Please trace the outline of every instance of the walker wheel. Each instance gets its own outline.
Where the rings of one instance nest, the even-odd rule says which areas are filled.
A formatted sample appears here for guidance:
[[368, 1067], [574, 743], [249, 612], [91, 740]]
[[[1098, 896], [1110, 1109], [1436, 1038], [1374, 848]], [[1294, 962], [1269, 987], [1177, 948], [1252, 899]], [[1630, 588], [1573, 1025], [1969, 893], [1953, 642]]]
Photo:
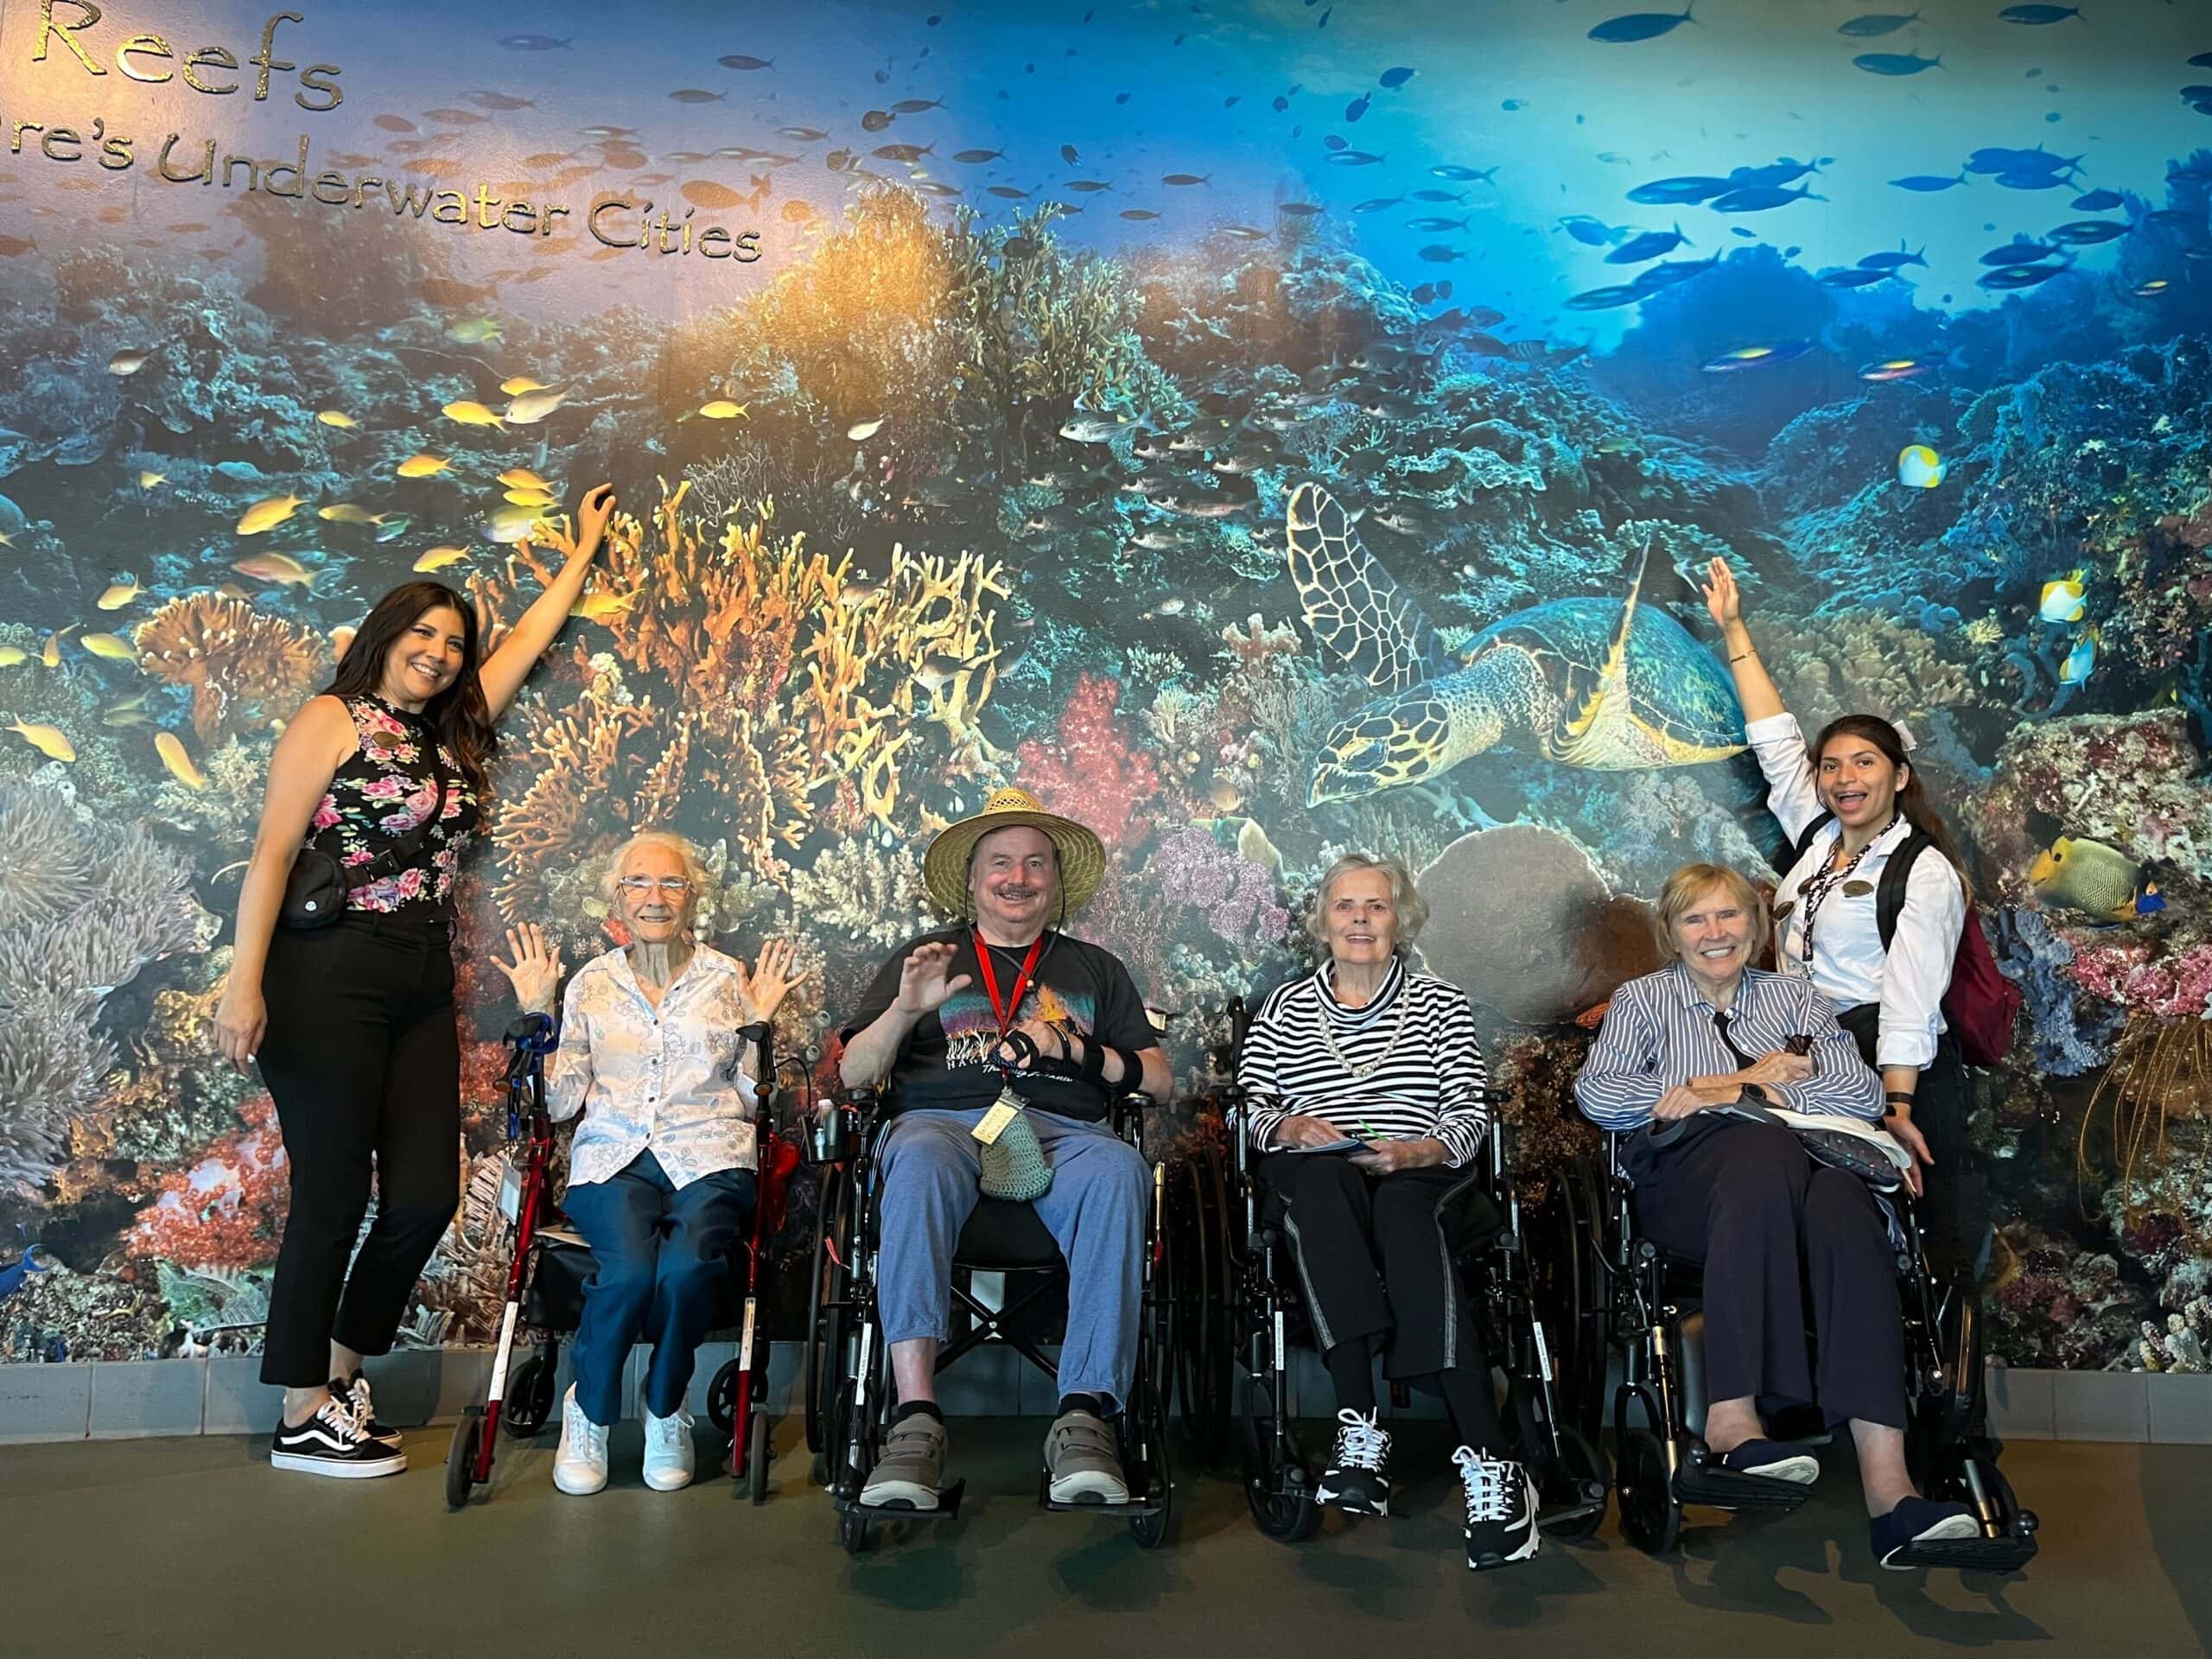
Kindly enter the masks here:
[[555, 1402], [554, 1386], [557, 1379], [555, 1368], [545, 1363], [542, 1356], [534, 1354], [521, 1360], [510, 1370], [501, 1414], [501, 1426], [512, 1438], [528, 1440], [540, 1434], [550, 1417]]
[[747, 1454], [747, 1467], [750, 1501], [756, 1505], [763, 1503], [768, 1492], [768, 1468], [770, 1458], [770, 1422], [765, 1411], [756, 1409], [752, 1419]]
[[480, 1447], [482, 1420], [472, 1412], [456, 1424], [446, 1465], [446, 1497], [449, 1510], [457, 1510], [467, 1505], [474, 1483], [474, 1467]]
[[[706, 1397], [706, 1409], [710, 1422], [719, 1433], [728, 1436], [734, 1431], [735, 1392], [742, 1379], [737, 1360], [734, 1358], [727, 1362], [717, 1370], [709, 1385]], [[733, 1458], [738, 1454], [738, 1449], [733, 1447]]]

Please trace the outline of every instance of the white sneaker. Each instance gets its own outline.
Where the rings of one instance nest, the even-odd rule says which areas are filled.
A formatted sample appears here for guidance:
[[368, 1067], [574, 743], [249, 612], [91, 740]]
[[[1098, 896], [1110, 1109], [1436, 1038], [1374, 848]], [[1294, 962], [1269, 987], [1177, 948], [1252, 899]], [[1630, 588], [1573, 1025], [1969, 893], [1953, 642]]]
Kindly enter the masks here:
[[[690, 1431], [694, 1420], [689, 1412], [680, 1408], [675, 1414], [665, 1418], [645, 1412], [645, 1445], [643, 1472], [645, 1484], [653, 1490], [664, 1492], [680, 1490], [691, 1482], [696, 1466]], [[602, 1453], [601, 1478], [604, 1481], [604, 1460]]]
[[608, 1426], [597, 1425], [589, 1419], [576, 1401], [573, 1385], [563, 1396], [562, 1434], [554, 1467], [554, 1483], [563, 1494], [583, 1496], [595, 1494], [605, 1487], [608, 1475]]

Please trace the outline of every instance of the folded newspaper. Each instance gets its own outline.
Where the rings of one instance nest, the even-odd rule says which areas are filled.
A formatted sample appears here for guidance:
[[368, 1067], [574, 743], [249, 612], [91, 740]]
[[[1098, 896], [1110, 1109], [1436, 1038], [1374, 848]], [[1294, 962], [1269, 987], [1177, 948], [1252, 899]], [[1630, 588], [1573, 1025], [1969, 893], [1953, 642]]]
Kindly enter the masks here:
[[1914, 1163], [1910, 1154], [1885, 1130], [1862, 1119], [1830, 1114], [1809, 1114], [1751, 1103], [1740, 1102], [1707, 1108], [1707, 1112], [1778, 1125], [1796, 1132], [1808, 1154], [1817, 1160], [1853, 1173], [1880, 1191], [1890, 1192], [1902, 1186]]

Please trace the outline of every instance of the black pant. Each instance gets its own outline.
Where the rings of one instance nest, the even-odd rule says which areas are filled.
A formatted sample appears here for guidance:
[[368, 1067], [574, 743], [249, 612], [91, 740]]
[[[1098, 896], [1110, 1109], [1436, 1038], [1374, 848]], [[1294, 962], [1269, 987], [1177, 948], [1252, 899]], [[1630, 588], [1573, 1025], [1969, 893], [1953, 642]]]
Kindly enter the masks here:
[[[459, 1052], [448, 930], [445, 920], [353, 912], [319, 931], [276, 931], [263, 982], [269, 1021], [258, 1062], [277, 1111], [289, 1165], [290, 1204], [273, 1282], [261, 1376], [265, 1383], [306, 1389], [329, 1380], [328, 1344], [334, 1340], [365, 1355], [389, 1351], [409, 1296], [459, 1204]], [[374, 1176], [377, 1216], [347, 1274]]]
[[1355, 1341], [1371, 1350], [1380, 1343], [1385, 1378], [1410, 1381], [1461, 1366], [1486, 1382], [1489, 1367], [1436, 1217], [1439, 1201], [1466, 1173], [1434, 1166], [1371, 1178], [1341, 1155], [1276, 1152], [1263, 1156], [1259, 1173], [1287, 1206], [1286, 1226], [1317, 1338], [1324, 1350]]
[[[1936, 1058], [1921, 1071], [1915, 1092], [1911, 1119], [1927, 1141], [1935, 1165], [1926, 1173], [1926, 1193], [1916, 1205], [1930, 1271], [1942, 1281], [1963, 1284], [1974, 1283], [1986, 1262], [1994, 1224], [1989, 1160], [1971, 1137], [1972, 1090], [1955, 1035], [1947, 1031], [1940, 1037]], [[1878, 1004], [1864, 1004], [1842, 1011], [1839, 1021], [1853, 1034], [1870, 1067], [1873, 1065], [1878, 1024]]]
[[[1738, 1120], [1693, 1120], [1675, 1144], [1636, 1157], [1635, 1216], [1643, 1235], [1670, 1255], [1704, 1262], [1706, 1397], [1818, 1404], [1831, 1426], [1853, 1418], [1902, 1429], [1906, 1421], [1903, 1320], [1895, 1257], [1884, 1217], [1863, 1180], [1843, 1171], [1814, 1163], [1789, 1129]], [[1806, 1340], [1808, 1302], [1818, 1368]]]

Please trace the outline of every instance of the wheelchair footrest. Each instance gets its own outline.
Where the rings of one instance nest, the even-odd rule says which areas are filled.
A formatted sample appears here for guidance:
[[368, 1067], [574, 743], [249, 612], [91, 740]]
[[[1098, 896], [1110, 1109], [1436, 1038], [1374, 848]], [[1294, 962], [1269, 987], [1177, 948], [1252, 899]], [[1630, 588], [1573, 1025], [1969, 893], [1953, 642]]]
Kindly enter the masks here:
[[1607, 1507], [1607, 1501], [1602, 1497], [1595, 1500], [1579, 1502], [1541, 1511], [1536, 1518], [1539, 1531], [1548, 1532], [1571, 1526], [1595, 1516], [1602, 1515]]
[[956, 1517], [964, 1494], [964, 1480], [954, 1481], [940, 1490], [938, 1505], [934, 1509], [924, 1510], [898, 1506], [864, 1506], [857, 1498], [832, 1495], [833, 1508], [841, 1514], [849, 1513], [885, 1522], [932, 1522]]
[[1933, 1541], [1911, 1544], [1883, 1564], [1889, 1567], [1923, 1567], [2011, 1573], [2022, 1570], [2038, 1551], [2035, 1537], [2007, 1534], [1996, 1537]]
[[1796, 1509], [1810, 1497], [1811, 1485], [1728, 1470], [1719, 1459], [1700, 1450], [1691, 1452], [1675, 1478], [1675, 1494], [1677, 1501], [1732, 1510], [1785, 1511]]

